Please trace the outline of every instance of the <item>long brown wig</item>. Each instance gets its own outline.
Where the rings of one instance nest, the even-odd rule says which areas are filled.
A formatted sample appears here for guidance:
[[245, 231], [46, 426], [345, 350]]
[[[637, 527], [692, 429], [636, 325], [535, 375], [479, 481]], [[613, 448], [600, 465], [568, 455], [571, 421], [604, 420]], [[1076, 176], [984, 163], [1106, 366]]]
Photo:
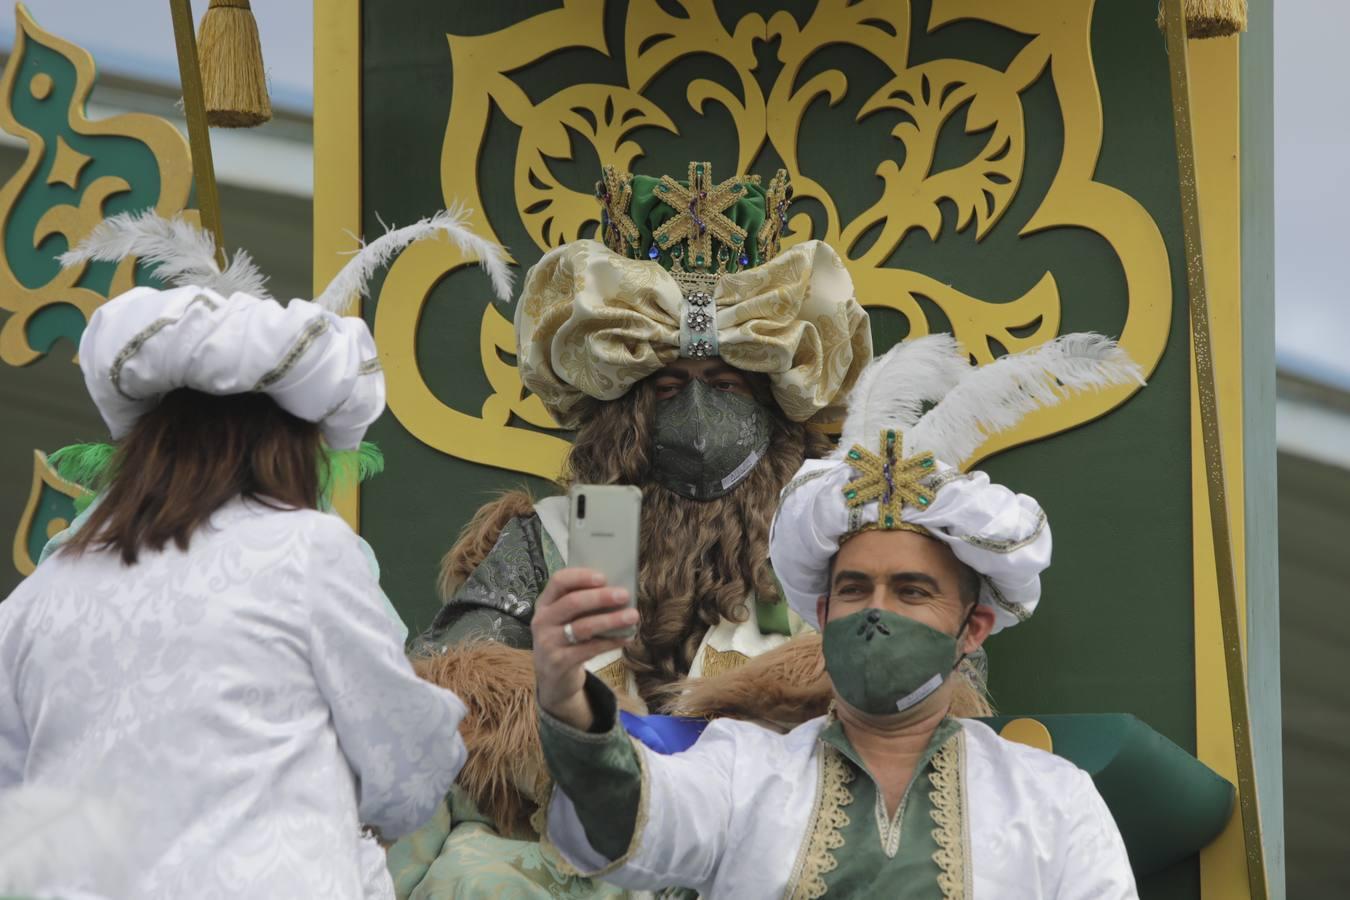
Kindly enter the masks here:
[[185, 551], [193, 534], [224, 504], [241, 497], [277, 508], [317, 508], [326, 459], [318, 426], [285, 412], [263, 393], [216, 396], [180, 388], [165, 395], [155, 407], [139, 419], [118, 446], [99, 501], [85, 525], [61, 551], [76, 554], [91, 550], [114, 550], [128, 566], [134, 564], [144, 550], [161, 551], [170, 543]]
[[774, 402], [762, 375], [750, 378], [756, 398], [774, 413], [769, 451], [747, 479], [725, 496], [707, 501], [689, 500], [652, 481], [651, 470], [656, 402], [654, 380], [643, 380], [620, 399], [594, 403], [578, 432], [566, 462], [562, 484], [631, 484], [643, 487], [638, 607], [640, 614], [638, 635], [623, 651], [644, 700], [653, 700], [661, 687], [687, 675], [705, 633], [720, 620], [744, 621], [752, 611], [746, 601], [752, 596], [764, 601], [778, 600], [778, 588], [767, 557], [769, 530], [780, 492], [806, 459], [822, 456], [833, 446], [827, 437], [785, 417]]

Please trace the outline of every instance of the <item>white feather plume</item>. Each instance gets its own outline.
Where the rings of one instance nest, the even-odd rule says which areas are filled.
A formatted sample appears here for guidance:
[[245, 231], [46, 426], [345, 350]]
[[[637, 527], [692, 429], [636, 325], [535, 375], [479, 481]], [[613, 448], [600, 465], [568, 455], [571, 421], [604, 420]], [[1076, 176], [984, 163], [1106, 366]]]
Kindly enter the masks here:
[[[123, 897], [130, 888], [144, 854], [136, 844], [137, 824], [131, 816], [107, 799], [96, 797], [89, 791], [33, 785], [27, 785], [0, 793], [0, 894], [39, 897], [72, 895], [91, 896], [82, 892], [93, 888], [99, 897]], [[72, 839], [77, 840], [81, 850], [71, 853]]]
[[1006, 356], [982, 367], [969, 369], [936, 407], [923, 416], [905, 435], [905, 454], [929, 451], [945, 463], [960, 467], [989, 436], [1013, 427], [1027, 414], [1039, 408], [1053, 406], [1071, 394], [1131, 383], [1145, 384], [1140, 368], [1115, 341], [1092, 332], [1062, 335], [1033, 350]]
[[210, 233], [179, 217], [167, 219], [149, 209], [139, 213], [123, 213], [106, 219], [93, 228], [89, 234], [73, 248], [58, 258], [62, 266], [68, 268], [90, 261], [118, 261], [131, 257], [155, 266], [155, 274], [160, 280], [176, 286], [192, 285], [212, 289], [225, 296], [240, 292], [263, 298], [269, 297], [265, 287], [266, 277], [260, 273], [246, 252], [238, 250], [223, 273], [218, 264], [215, 241]]
[[848, 412], [835, 456], [840, 457], [856, 444], [871, 448], [883, 429], [890, 428], [907, 431], [920, 419], [928, 405], [936, 403], [956, 385], [969, 368], [966, 357], [951, 334], [940, 333], [904, 341], [873, 361], [861, 374], [849, 397]]
[[315, 302], [327, 309], [339, 313], [343, 312], [357, 295], [367, 297], [368, 283], [375, 272], [389, 263], [403, 248], [417, 241], [444, 233], [463, 253], [477, 258], [490, 277], [494, 293], [503, 301], [511, 300], [513, 276], [506, 258], [506, 251], [499, 245], [476, 234], [464, 223], [471, 212], [457, 207], [451, 210], [439, 212], [412, 225], [391, 230], [363, 247], [338, 273]]

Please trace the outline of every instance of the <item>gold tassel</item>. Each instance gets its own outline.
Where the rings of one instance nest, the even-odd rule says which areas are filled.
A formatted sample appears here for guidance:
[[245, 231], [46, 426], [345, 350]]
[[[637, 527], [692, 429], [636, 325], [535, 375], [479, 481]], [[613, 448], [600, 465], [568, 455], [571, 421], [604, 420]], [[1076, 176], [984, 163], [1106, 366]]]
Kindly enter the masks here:
[[199, 54], [208, 123], [214, 127], [239, 128], [257, 126], [270, 120], [272, 115], [257, 26], [248, 0], [210, 0], [209, 6], [201, 21], [198, 36]]
[[[1184, 9], [1188, 38], [1197, 39], [1229, 36], [1245, 31], [1247, 27], [1248, 7], [1247, 0], [1184, 0]], [[1165, 26], [1161, 8], [1158, 17], [1158, 25], [1161, 30]]]

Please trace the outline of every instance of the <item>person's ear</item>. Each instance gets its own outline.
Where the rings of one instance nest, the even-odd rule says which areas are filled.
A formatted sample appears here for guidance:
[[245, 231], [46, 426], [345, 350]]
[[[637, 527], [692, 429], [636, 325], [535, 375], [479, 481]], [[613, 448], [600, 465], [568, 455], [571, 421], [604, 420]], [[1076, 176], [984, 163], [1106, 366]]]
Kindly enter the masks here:
[[962, 649], [963, 654], [970, 654], [980, 647], [992, 631], [996, 620], [996, 614], [992, 607], [986, 604], [978, 603], [970, 615], [966, 629]]
[[818, 625], [818, 630], [823, 632], [824, 628], [827, 623], [828, 611], [828, 595], [820, 595], [817, 600], [816, 616]]

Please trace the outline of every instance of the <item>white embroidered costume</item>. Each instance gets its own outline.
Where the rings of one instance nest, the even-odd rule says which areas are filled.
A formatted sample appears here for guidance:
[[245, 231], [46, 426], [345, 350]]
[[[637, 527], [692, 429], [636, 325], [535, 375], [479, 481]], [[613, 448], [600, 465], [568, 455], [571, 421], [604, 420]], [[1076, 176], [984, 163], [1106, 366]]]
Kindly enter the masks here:
[[[49, 796], [39, 802], [69, 828], [46, 830], [33, 845], [48, 856], [0, 890], [41, 896], [85, 890], [117, 900], [362, 898], [393, 896], [381, 849], [361, 829], [373, 825], [389, 841], [418, 828], [429, 816], [464, 764], [466, 751], [457, 729], [467, 709], [454, 694], [417, 678], [403, 652], [404, 630], [380, 589], [370, 550], [337, 515], [310, 509], [284, 509], [240, 496], [216, 509], [182, 549], [141, 547], [132, 566], [97, 544], [80, 554], [55, 548], [0, 607], [0, 834], [7, 833], [3, 796]], [[243, 253], [222, 268], [210, 237], [185, 223], [146, 216], [120, 215], [101, 224], [63, 262], [134, 257], [153, 263], [172, 289], [135, 288], [97, 308], [81, 338], [80, 361], [91, 397], [117, 440], [170, 392], [184, 388], [211, 395], [267, 394], [282, 410], [319, 426], [329, 451], [352, 451], [384, 408], [385, 390], [378, 355], [365, 321], [339, 315], [378, 264], [415, 239], [444, 235], [481, 254], [502, 284], [510, 283], [500, 249], [466, 232], [460, 214], [444, 214], [383, 236], [349, 262], [319, 300], [280, 304], [263, 292], [263, 279]], [[81, 822], [131, 821], [120, 838], [132, 885], [113, 886], [80, 859], [81, 840], [109, 843], [108, 828], [89, 834]], [[89, 809], [66, 810], [58, 791], [88, 799]]]
[[[677, 885], [695, 888], [705, 900], [753, 900], [799, 896], [790, 890], [804, 886], [813, 829], [829, 832], [830, 798], [821, 790], [823, 718], [809, 721], [783, 736], [749, 723], [719, 718], [710, 724], [697, 743], [686, 752], [665, 757], [639, 745], [646, 802], [630, 854], [616, 867], [591, 848], [570, 800], [557, 791], [549, 808], [548, 835], [565, 857], [582, 872], [608, 870], [603, 879], [635, 890]], [[964, 808], [965, 824], [957, 839], [969, 848], [969, 871], [958, 874], [972, 889], [963, 896], [1004, 900], [1122, 900], [1137, 897], [1125, 849], [1112, 819], [1087, 774], [1057, 756], [1003, 740], [980, 722], [962, 721], [965, 764], [952, 802]], [[851, 852], [848, 844], [826, 852], [838, 856]]]
[[[693, 888], [705, 898], [820, 898], [824, 895], [1049, 900], [1130, 900], [1137, 896], [1125, 845], [1090, 776], [1063, 758], [1003, 740], [982, 723], [942, 716], [893, 813], [878, 780], [832, 713], [779, 734], [752, 723], [715, 719], [687, 751], [665, 756], [626, 739], [611, 696], [589, 675], [585, 691], [593, 714], [592, 731], [583, 733], [540, 710], [541, 739], [555, 786], [548, 809], [548, 837], [579, 871], [631, 889]], [[1138, 369], [1112, 341], [1091, 335], [1065, 335], [1041, 348], [973, 370], [951, 336], [937, 335], [901, 343], [866, 369], [852, 394], [839, 450], [828, 459], [807, 461], [783, 492], [771, 532], [770, 556], [788, 602], [805, 621], [817, 628], [816, 599], [832, 594], [831, 570], [842, 543], [863, 531], [914, 530], [942, 543], [979, 578], [978, 602], [992, 608], [995, 632], [1029, 619], [1040, 599], [1040, 574], [1050, 563], [1052, 541], [1047, 519], [1037, 501], [958, 468], [988, 435], [1012, 426], [1030, 409], [1054, 403], [1065, 393], [1138, 379]], [[910, 694], [884, 696], [885, 708], [909, 709], [943, 685], [947, 672], [939, 671]], [[866, 613], [887, 638], [883, 616], [908, 621], [896, 612], [868, 607]], [[826, 646], [825, 661], [838, 697], [841, 683]]]

